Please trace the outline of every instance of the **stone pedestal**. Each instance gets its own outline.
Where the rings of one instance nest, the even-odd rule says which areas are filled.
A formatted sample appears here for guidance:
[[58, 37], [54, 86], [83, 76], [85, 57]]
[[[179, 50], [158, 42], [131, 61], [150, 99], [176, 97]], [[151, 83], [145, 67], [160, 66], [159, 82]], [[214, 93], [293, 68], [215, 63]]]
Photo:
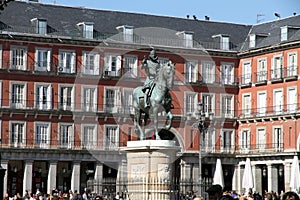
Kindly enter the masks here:
[[173, 199], [176, 192], [172, 183], [173, 177], [174, 176], [173, 163], [176, 159], [176, 155], [180, 148], [176, 146], [174, 141], [168, 140], [145, 140], [141, 141], [129, 141], [125, 150], [127, 154], [128, 185], [128, 194], [131, 200], [168, 200]]

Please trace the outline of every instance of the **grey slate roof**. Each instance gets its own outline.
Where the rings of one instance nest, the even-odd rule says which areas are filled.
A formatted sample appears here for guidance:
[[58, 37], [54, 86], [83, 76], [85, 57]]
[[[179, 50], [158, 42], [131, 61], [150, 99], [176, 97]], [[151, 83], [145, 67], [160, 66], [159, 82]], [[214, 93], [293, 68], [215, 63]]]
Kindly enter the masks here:
[[[151, 15], [114, 11], [99, 10], [76, 7], [70, 7], [30, 2], [13, 1], [0, 13], [0, 27], [1, 31], [18, 30], [17, 32], [32, 33], [33, 25], [30, 19], [38, 18], [47, 20], [48, 28], [54, 35], [59, 35], [72, 36], [80, 34], [77, 24], [81, 22], [94, 22], [94, 32], [103, 37], [116, 34], [118, 33], [117, 26], [128, 25], [135, 28], [156, 27], [173, 30], [176, 32], [189, 31], [194, 33], [194, 40], [204, 45], [208, 43], [212, 44], [216, 42], [216, 38], [211, 37], [220, 34], [230, 36], [230, 41], [234, 47], [233, 50], [240, 50], [244, 51], [248, 49], [247, 40], [249, 33], [270, 33], [270, 37], [266, 37], [260, 45], [271, 45], [280, 39], [280, 27], [284, 24], [289, 25], [300, 26], [300, 15], [282, 20], [252, 26], [248, 25], [200, 20]], [[299, 40], [299, 35], [294, 37]]]
[[[259, 43], [257, 43], [255, 48], [274, 46], [278, 44], [284, 42], [281, 42], [281, 27], [288, 26], [290, 30], [289, 33], [288, 40], [289, 42], [294, 41], [300, 40], [300, 15], [296, 15], [296, 16], [289, 17], [284, 19], [281, 19], [270, 22], [254, 25], [253, 26], [248, 35], [253, 34], [260, 35], [261, 39], [257, 41]], [[245, 39], [245, 44], [240, 51], [244, 51], [249, 50], [249, 37], [248, 37], [246, 38]]]

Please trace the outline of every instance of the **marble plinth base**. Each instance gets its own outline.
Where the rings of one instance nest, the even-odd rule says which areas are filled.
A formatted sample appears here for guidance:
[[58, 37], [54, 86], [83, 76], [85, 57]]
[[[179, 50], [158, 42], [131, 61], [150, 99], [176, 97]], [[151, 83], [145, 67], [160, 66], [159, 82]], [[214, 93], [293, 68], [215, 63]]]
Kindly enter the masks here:
[[173, 199], [172, 197], [174, 192], [172, 186], [173, 174], [173, 163], [176, 159], [176, 155], [179, 150], [179, 147], [175, 145], [175, 142], [170, 140], [145, 140], [141, 141], [129, 141], [125, 150], [127, 154], [128, 184], [128, 190], [129, 196], [131, 200], [168, 200]]

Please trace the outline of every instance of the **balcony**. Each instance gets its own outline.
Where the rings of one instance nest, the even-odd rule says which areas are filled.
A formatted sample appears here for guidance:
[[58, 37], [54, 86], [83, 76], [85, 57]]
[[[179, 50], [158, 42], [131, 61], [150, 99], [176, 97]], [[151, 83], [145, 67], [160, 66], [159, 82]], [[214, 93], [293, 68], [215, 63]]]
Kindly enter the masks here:
[[187, 73], [184, 73], [186, 83], [195, 84], [199, 83], [204, 84], [213, 84], [229, 86], [237, 86], [238, 84], [238, 80], [235, 76], [231, 75], [224, 75], [220, 76], [220, 74], [216, 74], [212, 73], [208, 74], [192, 73], [185, 72]]
[[254, 73], [254, 81], [255, 85], [263, 85], [267, 84], [268, 75], [267, 71], [262, 71]]
[[298, 104], [294, 103], [296, 104], [290, 104], [278, 105], [267, 107], [256, 108], [239, 110], [237, 111], [237, 115], [238, 119], [261, 119], [273, 117], [282, 117], [300, 114], [300, 106], [299, 102]]
[[[105, 141], [99, 141], [101, 140], [95, 141], [85, 142], [78, 140], [80, 141], [75, 141], [69, 142], [57, 140], [40, 140], [22, 139], [21, 142], [14, 142], [10, 140], [6, 139], [2, 139], [0, 145], [0, 149], [2, 148], [17, 149], [30, 149], [35, 150], [44, 149], [48, 149], [55, 150], [53, 149], [62, 150], [66, 149], [71, 150], [80, 150], [84, 149], [97, 150], [103, 150], [118, 151], [119, 147], [123, 147], [126, 146], [126, 142], [118, 142], [114, 143]], [[58, 133], [51, 133], [51, 135], [56, 134]]]
[[240, 82], [239, 80], [240, 87], [244, 88], [245, 87], [251, 87], [252, 83], [252, 74], [245, 74], [240, 77]]
[[283, 69], [283, 77], [285, 81], [293, 81], [298, 79], [298, 67], [296, 66], [290, 66], [288, 67]]
[[223, 146], [217, 145], [205, 145], [202, 149], [202, 153], [213, 154], [240, 154], [238, 155], [247, 154], [264, 154], [268, 153], [272, 154], [273, 153], [284, 152], [284, 143], [282, 142], [279, 142], [275, 143], [260, 143], [256, 144], [230, 145]]
[[270, 80], [272, 83], [281, 82], [283, 81], [283, 68], [279, 68], [275, 69], [271, 69], [270, 72]]

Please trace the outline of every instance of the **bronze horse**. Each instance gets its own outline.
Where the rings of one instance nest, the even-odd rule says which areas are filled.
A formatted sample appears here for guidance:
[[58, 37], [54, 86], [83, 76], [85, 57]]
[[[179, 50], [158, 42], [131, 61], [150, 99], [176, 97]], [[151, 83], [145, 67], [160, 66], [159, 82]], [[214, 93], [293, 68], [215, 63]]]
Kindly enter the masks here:
[[[175, 66], [170, 60], [169, 62], [161, 66], [156, 78], [154, 82], [154, 86], [152, 90], [151, 95], [149, 100], [150, 104], [150, 108], [145, 108], [144, 102], [144, 94], [142, 90], [143, 88], [142, 86], [135, 88], [133, 92], [133, 106], [135, 111], [134, 122], [134, 126], [136, 134], [139, 135], [140, 140], [145, 140], [145, 127], [149, 118], [150, 114], [153, 114], [153, 121], [155, 132], [155, 137], [158, 141], [161, 138], [158, 134], [158, 112], [164, 109], [168, 116], [168, 122], [170, 122], [165, 125], [165, 129], [169, 130], [171, 127], [173, 116], [171, 112], [172, 104], [172, 99], [169, 90], [173, 87], [174, 83]], [[142, 114], [144, 114], [144, 118], [141, 119]]]

